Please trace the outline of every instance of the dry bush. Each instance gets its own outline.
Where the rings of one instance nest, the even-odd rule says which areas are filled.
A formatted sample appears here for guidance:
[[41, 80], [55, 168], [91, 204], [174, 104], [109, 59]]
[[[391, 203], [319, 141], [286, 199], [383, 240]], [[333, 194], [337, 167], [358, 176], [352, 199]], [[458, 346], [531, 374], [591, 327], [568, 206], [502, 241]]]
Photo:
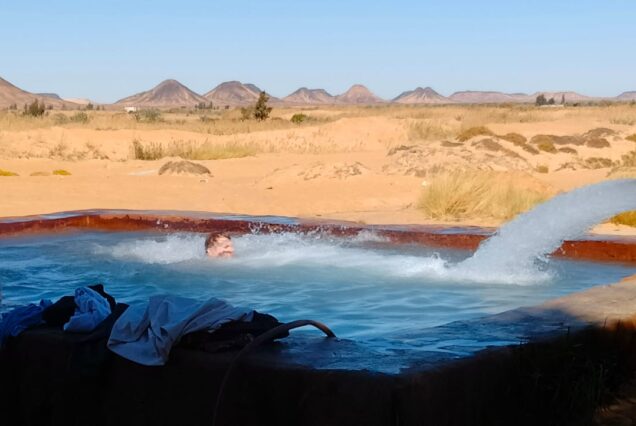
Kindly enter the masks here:
[[522, 212], [526, 211], [547, 198], [548, 194], [544, 191], [533, 188], [525, 182], [511, 178], [510, 174], [485, 171], [463, 171], [459, 172], [447, 172], [439, 174], [431, 179], [419, 198], [417, 205], [429, 218], [443, 220], [454, 220], [472, 218], [490, 218], [507, 220]]
[[591, 138], [586, 141], [585, 145], [592, 148], [603, 148], [610, 147], [610, 143], [604, 138]]
[[548, 173], [549, 171], [549, 167], [546, 165], [537, 165], [535, 170], [536, 170], [537, 173]]
[[627, 211], [613, 217], [610, 220], [611, 223], [621, 225], [625, 225], [635, 227], [636, 225], [636, 211]]
[[421, 121], [416, 121], [409, 124], [407, 133], [409, 141], [427, 141], [444, 139], [453, 136], [454, 132], [451, 130], [443, 126], [439, 120], [432, 121], [428, 120]]
[[632, 135], [627, 136], [625, 139], [629, 141], [636, 142], [636, 134], [632, 134]]
[[68, 171], [63, 169], [55, 169], [57, 170], [53, 170], [52, 174], [54, 175], [61, 176], [69, 176], [72, 174]]
[[553, 154], [557, 152], [557, 150], [553, 143], [548, 141], [542, 141], [537, 144], [537, 148], [541, 151], [547, 152], [549, 153], [553, 153]]
[[607, 158], [599, 157], [590, 157], [585, 160], [584, 164], [586, 168], [593, 169], [607, 168], [611, 167], [615, 164], [611, 159]]
[[17, 173], [9, 171], [2, 169], [0, 169], [0, 176], [5, 177], [15, 176], [19, 176]]
[[147, 144], [143, 144], [137, 140], [133, 140], [131, 147], [132, 159], [147, 160], [155, 160], [167, 157], [178, 157], [190, 160], [211, 160], [235, 158], [241, 158], [255, 155], [263, 151], [261, 147], [255, 143], [228, 142], [215, 144], [210, 142], [196, 143], [189, 141], [176, 141], [166, 145], [159, 143], [151, 142]]
[[512, 143], [517, 146], [523, 146], [527, 143], [527, 138], [520, 134], [516, 133], [508, 133], [504, 135], [499, 135], [498, 138], [505, 140]]
[[458, 140], [463, 142], [475, 137], [480, 136], [495, 136], [491, 130], [484, 126], [480, 126], [476, 127], [472, 127], [465, 130], [460, 133], [456, 138]]
[[557, 150], [560, 152], [570, 154], [574, 154], [574, 155], [578, 154], [578, 151], [576, 149], [569, 147], [562, 147]]

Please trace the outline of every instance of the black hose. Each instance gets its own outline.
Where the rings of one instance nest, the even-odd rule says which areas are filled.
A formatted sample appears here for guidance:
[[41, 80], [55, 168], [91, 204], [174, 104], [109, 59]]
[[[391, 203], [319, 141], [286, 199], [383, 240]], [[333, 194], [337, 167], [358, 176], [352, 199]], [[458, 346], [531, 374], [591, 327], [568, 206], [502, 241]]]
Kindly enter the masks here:
[[271, 340], [293, 329], [309, 325], [313, 326], [325, 333], [328, 338], [334, 338], [337, 336], [326, 325], [314, 320], [298, 320], [283, 324], [273, 328], [258, 336], [243, 348], [238, 353], [231, 362], [224, 376], [219, 389], [216, 401], [212, 426], [217, 426], [218, 415], [222, 400], [225, 388], [231, 374], [239, 360], [244, 356], [263, 343]]

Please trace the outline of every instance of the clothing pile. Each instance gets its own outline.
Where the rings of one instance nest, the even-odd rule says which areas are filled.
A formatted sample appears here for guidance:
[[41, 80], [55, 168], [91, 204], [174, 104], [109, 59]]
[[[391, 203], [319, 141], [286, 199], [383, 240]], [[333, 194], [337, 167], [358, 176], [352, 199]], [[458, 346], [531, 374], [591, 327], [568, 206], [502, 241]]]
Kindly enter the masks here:
[[[76, 289], [73, 296], [64, 296], [54, 303], [49, 300], [43, 300], [39, 303], [16, 308], [2, 316], [0, 323], [0, 349], [10, 340], [30, 328], [47, 327], [61, 328], [63, 332], [73, 336], [74, 341], [89, 342], [103, 341], [99, 348], [104, 352], [108, 349], [113, 353], [142, 365], [153, 366], [164, 365], [168, 360], [172, 347], [180, 343], [185, 347], [213, 352], [241, 348], [259, 335], [282, 324], [273, 317], [248, 309], [235, 307], [221, 300], [213, 298], [202, 301], [171, 295], [151, 296], [147, 302], [130, 305], [119, 303], [109, 294], [104, 291], [103, 285], [97, 284]], [[104, 353], [98, 358], [106, 357]]]

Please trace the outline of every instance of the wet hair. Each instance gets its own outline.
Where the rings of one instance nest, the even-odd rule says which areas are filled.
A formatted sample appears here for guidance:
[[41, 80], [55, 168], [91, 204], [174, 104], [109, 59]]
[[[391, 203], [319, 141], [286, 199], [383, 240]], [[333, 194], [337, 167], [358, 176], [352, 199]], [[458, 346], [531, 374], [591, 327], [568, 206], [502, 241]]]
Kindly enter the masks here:
[[226, 239], [231, 240], [231, 238], [228, 234], [222, 233], [211, 233], [206, 237], [204, 249], [205, 248], [206, 252], [208, 248], [212, 247], [215, 243], [221, 239], [225, 238]]

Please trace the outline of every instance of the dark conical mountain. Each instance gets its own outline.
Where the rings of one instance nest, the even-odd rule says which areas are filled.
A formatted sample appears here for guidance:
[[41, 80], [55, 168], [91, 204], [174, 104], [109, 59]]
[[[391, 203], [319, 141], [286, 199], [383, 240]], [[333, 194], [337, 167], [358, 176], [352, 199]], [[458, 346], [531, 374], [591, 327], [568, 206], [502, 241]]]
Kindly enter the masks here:
[[437, 104], [452, 103], [449, 99], [441, 95], [431, 88], [429, 87], [423, 88], [419, 87], [414, 90], [404, 92], [392, 100], [392, 102], [407, 104]]
[[150, 90], [146, 91], [127, 97], [116, 102], [119, 105], [124, 105], [144, 107], [169, 107], [192, 106], [202, 103], [207, 103], [207, 99], [194, 92], [176, 80], [170, 79], [162, 82]]

